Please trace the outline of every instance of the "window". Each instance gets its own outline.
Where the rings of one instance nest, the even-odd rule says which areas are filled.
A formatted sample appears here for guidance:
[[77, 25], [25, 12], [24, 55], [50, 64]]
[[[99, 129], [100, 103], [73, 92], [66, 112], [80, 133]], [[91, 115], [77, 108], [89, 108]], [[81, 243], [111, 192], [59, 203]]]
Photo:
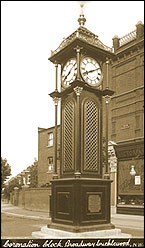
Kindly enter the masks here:
[[53, 157], [48, 157], [48, 172], [52, 172], [53, 170]]
[[23, 177], [23, 182], [24, 186], [26, 183], [26, 179], [27, 178]]
[[53, 146], [53, 133], [49, 133], [48, 136], [48, 147]]
[[27, 176], [27, 184], [30, 184], [30, 180], [31, 176], [29, 173]]

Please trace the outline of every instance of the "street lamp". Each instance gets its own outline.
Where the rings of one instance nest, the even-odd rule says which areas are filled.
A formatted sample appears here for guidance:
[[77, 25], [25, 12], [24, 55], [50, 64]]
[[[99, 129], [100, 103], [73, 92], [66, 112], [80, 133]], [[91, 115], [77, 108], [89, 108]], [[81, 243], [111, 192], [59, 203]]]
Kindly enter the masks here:
[[[133, 176], [137, 175], [136, 174], [135, 167], [134, 165], [131, 165], [130, 171], [130, 175]], [[138, 153], [135, 158], [132, 158], [133, 163], [135, 163], [135, 160], [139, 158], [140, 156]]]
[[131, 176], [135, 176], [136, 174], [136, 172], [134, 166], [135, 165], [131, 165], [130, 174]]

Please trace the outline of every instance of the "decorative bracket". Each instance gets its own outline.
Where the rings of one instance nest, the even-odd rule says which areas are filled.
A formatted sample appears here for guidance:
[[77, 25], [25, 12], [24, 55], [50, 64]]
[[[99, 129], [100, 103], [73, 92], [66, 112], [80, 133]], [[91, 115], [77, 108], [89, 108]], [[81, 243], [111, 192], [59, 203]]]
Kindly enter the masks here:
[[49, 94], [50, 96], [51, 97], [54, 99], [55, 98], [60, 98], [60, 92], [59, 92], [56, 90]]
[[73, 89], [75, 93], [77, 96], [81, 96], [80, 95], [83, 89], [83, 87], [82, 87], [77, 86]]
[[59, 98], [58, 97], [54, 97], [53, 99], [55, 106], [58, 106]]
[[108, 104], [109, 104], [109, 103], [111, 99], [112, 98], [108, 95], [106, 95], [105, 98], [105, 103]]
[[103, 94], [102, 95], [104, 96], [106, 104], [110, 104], [109, 103], [111, 99], [111, 97], [115, 92], [111, 90], [106, 88], [106, 89], [102, 91]]
[[76, 50], [77, 53], [81, 53], [79, 52], [84, 48], [82, 47], [81, 47], [78, 45], [73, 49]]

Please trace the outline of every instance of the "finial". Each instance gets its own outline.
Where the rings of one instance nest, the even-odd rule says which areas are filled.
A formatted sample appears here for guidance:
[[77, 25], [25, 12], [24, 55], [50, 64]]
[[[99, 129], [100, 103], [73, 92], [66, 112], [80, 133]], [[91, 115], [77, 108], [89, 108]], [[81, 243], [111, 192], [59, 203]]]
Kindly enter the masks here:
[[80, 13], [81, 12], [79, 17], [78, 20], [80, 26], [84, 26], [85, 22], [86, 22], [86, 18], [84, 17], [83, 10], [84, 4], [80, 4], [81, 9]]

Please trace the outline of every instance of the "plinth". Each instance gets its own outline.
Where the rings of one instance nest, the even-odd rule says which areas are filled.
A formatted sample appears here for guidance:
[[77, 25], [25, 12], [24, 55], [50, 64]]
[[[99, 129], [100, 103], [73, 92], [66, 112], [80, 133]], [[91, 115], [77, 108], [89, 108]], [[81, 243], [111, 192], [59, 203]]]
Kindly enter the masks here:
[[72, 232], [80, 232], [112, 229], [116, 227], [110, 223], [110, 194], [111, 180], [100, 179], [74, 178], [65, 179], [62, 179], [57, 179], [52, 181], [52, 200], [51, 204], [52, 212], [52, 222], [47, 227]]
[[47, 226], [43, 226], [41, 229], [41, 231], [33, 232], [32, 231], [32, 236], [33, 238], [42, 239], [79, 239], [88, 239], [107, 238], [130, 238], [132, 237], [130, 234], [122, 233], [120, 229], [114, 228], [116, 229], [99, 230], [95, 231], [83, 232], [74, 233], [74, 232], [63, 231], [61, 230], [48, 228]]

